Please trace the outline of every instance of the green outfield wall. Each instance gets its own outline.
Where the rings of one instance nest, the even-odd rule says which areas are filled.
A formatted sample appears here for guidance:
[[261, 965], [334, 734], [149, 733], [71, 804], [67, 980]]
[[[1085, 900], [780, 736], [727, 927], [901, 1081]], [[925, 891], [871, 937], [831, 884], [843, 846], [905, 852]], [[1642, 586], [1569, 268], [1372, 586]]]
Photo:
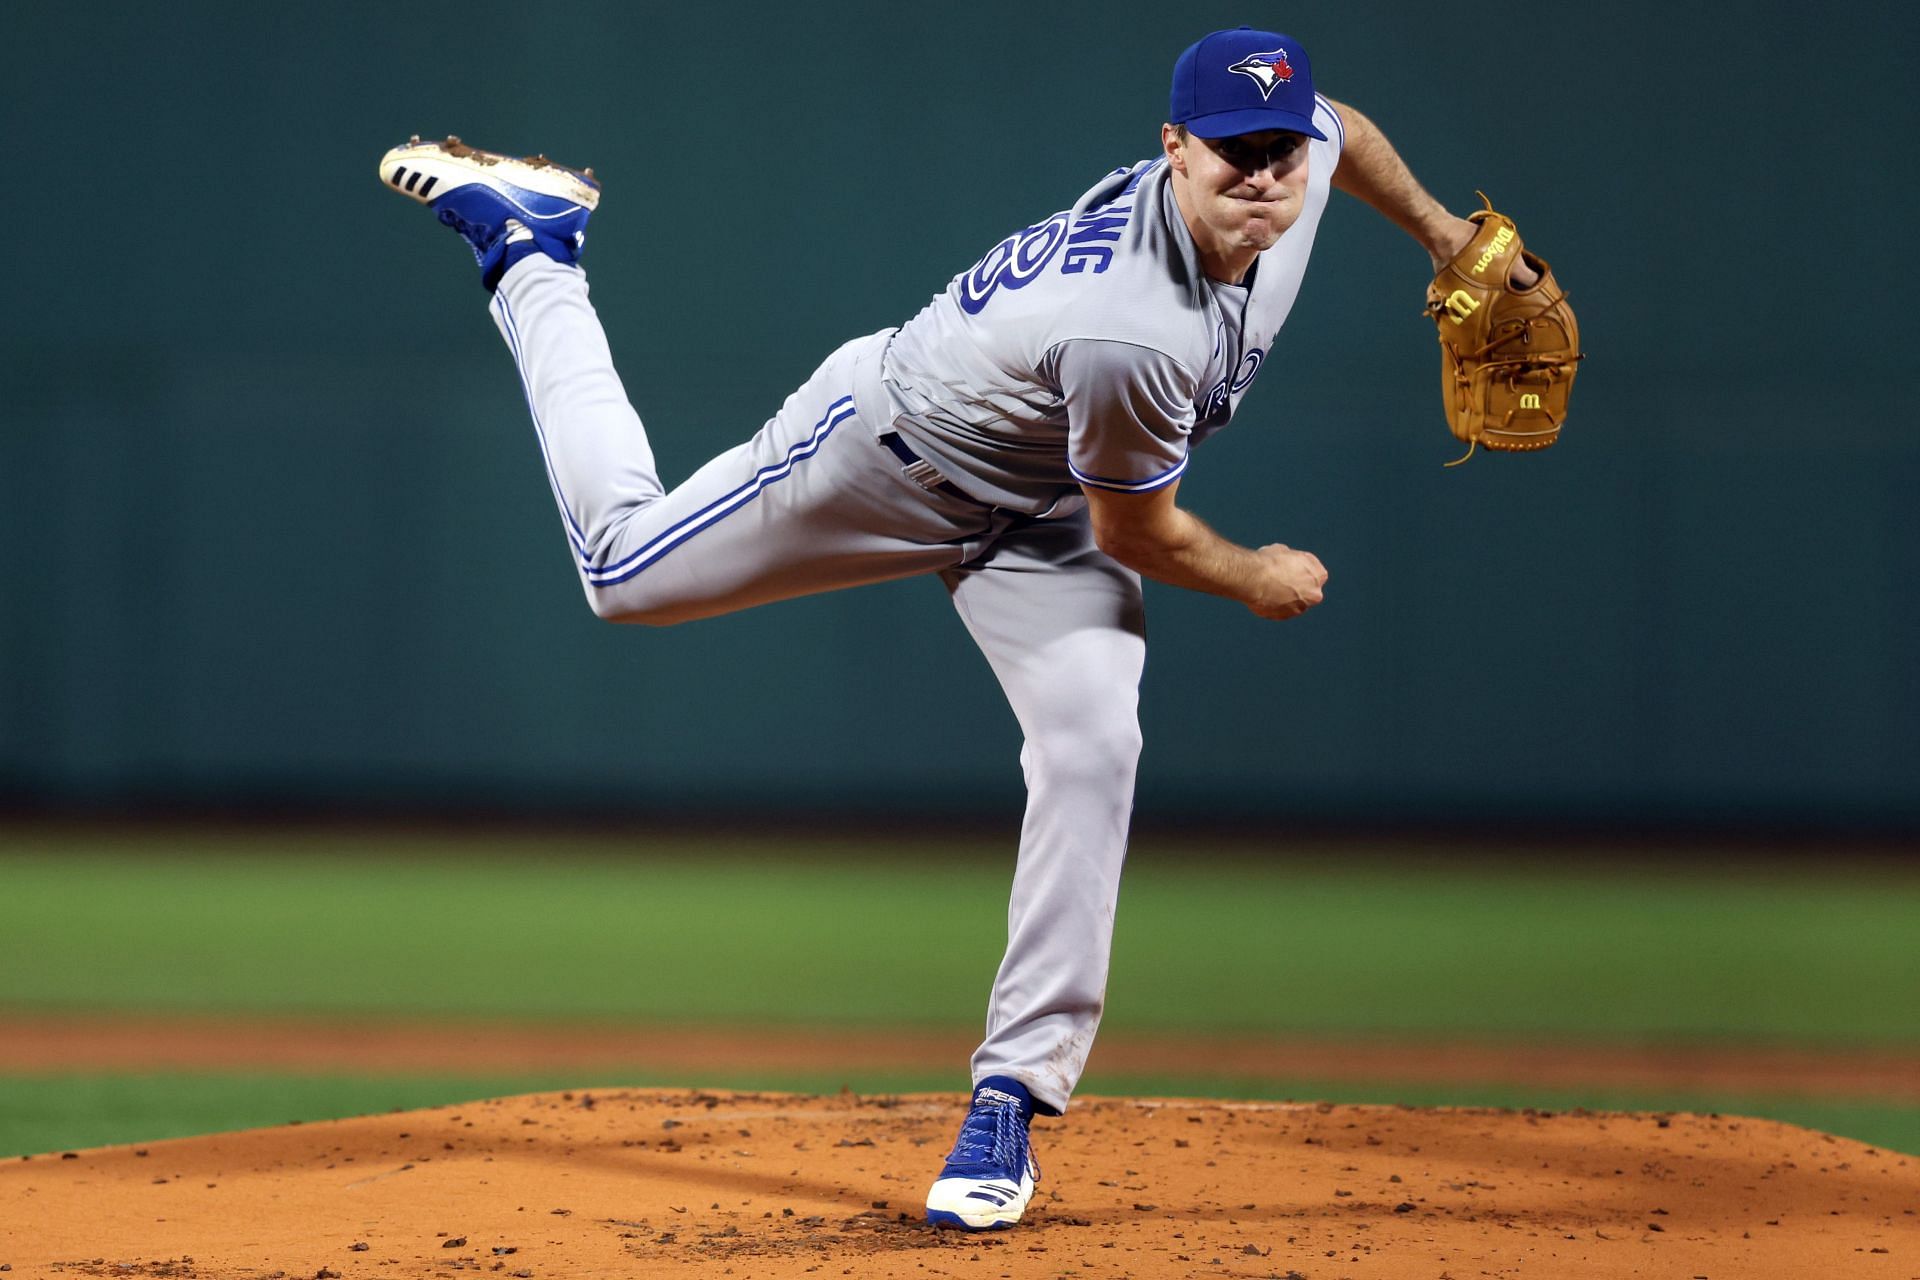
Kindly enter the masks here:
[[17, 7], [6, 20], [10, 303], [0, 320], [0, 801], [97, 809], [154, 802], [1004, 810], [1019, 789], [1015, 726], [934, 581], [892, 584], [660, 632], [606, 626], [582, 604], [515, 378], [460, 244], [376, 183], [379, 152], [417, 130], [595, 165], [608, 191], [586, 260], [617, 359], [670, 480], [747, 435], [840, 339], [901, 321], [1003, 235], [1066, 205], [1098, 174], [1154, 148], [1172, 57], [1200, 33], [1242, 21], [1285, 27], [1307, 44], [1320, 87], [1374, 115], [1432, 189], [1462, 212], [1488, 190], [1569, 285], [1591, 353], [1559, 448], [1441, 470], [1456, 451], [1440, 419], [1421, 251], [1364, 207], [1336, 196], [1299, 304], [1238, 421], [1196, 455], [1182, 497], [1233, 538], [1312, 548], [1332, 570], [1329, 603], [1302, 621], [1267, 625], [1225, 602], [1151, 590], [1143, 810], [1167, 817], [1636, 820], [1920, 827], [1920, 605], [1919, 467], [1908, 352], [1914, 99], [1900, 66], [1915, 20], [1901, 7], [1565, 5], [1463, 12], [1425, 4], [812, 6], [427, 5], [309, 10], [204, 3], [148, 10], [86, 2]]

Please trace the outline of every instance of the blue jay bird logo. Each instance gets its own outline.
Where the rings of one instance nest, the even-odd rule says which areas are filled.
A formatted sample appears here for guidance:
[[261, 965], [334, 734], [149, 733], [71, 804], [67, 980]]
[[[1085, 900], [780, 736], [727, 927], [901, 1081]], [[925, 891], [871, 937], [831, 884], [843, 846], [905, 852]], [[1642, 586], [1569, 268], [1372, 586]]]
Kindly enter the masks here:
[[1229, 68], [1230, 72], [1246, 75], [1258, 84], [1264, 100], [1268, 99], [1276, 87], [1291, 80], [1294, 73], [1284, 49], [1251, 54]]

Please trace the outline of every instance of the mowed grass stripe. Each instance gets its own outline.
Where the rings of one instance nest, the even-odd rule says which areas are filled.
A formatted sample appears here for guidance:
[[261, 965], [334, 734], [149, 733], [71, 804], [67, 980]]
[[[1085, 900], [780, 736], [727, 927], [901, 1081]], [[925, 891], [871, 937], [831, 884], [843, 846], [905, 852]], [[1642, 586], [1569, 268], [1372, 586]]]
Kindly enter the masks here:
[[[1012, 850], [995, 844], [900, 840], [885, 858], [828, 841], [233, 834], [105, 839], [9, 834], [0, 860], [0, 1008], [413, 1015], [978, 1025], [1003, 939]], [[1706, 867], [1469, 865], [1289, 847], [1283, 860], [1213, 859], [1205, 846], [1138, 848], [1120, 906], [1108, 1028], [1562, 1038], [1601, 1041], [1732, 1039], [1871, 1046], [1920, 1045], [1920, 877], [1822, 866], [1754, 872]]]

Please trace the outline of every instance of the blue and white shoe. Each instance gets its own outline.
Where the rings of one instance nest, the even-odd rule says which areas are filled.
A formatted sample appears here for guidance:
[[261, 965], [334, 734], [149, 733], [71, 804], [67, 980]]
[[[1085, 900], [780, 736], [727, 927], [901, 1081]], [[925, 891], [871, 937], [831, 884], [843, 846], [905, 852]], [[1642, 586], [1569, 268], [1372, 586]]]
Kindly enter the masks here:
[[[379, 175], [384, 184], [435, 211], [441, 222], [455, 229], [470, 244], [481, 267], [483, 283], [490, 291], [512, 261], [535, 251], [565, 263], [576, 263], [585, 242], [586, 223], [599, 202], [600, 188], [590, 169], [576, 171], [542, 157], [516, 158], [472, 148], [451, 135], [443, 142], [422, 143], [417, 135], [408, 143], [389, 150], [380, 160]], [[511, 232], [524, 227], [526, 236]]]
[[1013, 1079], [995, 1076], [978, 1082], [954, 1148], [927, 1196], [927, 1219], [931, 1224], [977, 1231], [1010, 1227], [1021, 1219], [1041, 1174], [1029, 1143], [1029, 1125], [1035, 1109], [1028, 1089]]

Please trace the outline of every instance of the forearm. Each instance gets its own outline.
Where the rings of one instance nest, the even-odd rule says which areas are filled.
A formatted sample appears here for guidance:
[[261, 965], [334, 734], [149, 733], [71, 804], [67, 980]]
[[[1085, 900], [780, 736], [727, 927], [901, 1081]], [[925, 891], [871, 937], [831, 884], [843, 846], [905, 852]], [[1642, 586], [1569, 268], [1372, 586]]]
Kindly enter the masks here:
[[1452, 214], [1423, 188], [1383, 133], [1370, 119], [1346, 103], [1334, 103], [1345, 128], [1345, 142], [1331, 185], [1363, 201], [1402, 229], [1426, 250], [1436, 264], [1446, 261], [1473, 236], [1473, 224]]
[[1258, 553], [1222, 537], [1192, 513], [1173, 507], [1149, 529], [1109, 531], [1102, 541], [1102, 549], [1126, 567], [1156, 581], [1182, 588], [1247, 602], [1264, 579], [1264, 567]]
[[1259, 616], [1275, 620], [1293, 617], [1321, 602], [1328, 573], [1315, 555], [1275, 544], [1251, 550], [1225, 539], [1175, 503], [1177, 484], [1148, 495], [1123, 495], [1087, 489], [1094, 534], [1099, 547], [1110, 557], [1145, 576], [1180, 588], [1236, 599]]

